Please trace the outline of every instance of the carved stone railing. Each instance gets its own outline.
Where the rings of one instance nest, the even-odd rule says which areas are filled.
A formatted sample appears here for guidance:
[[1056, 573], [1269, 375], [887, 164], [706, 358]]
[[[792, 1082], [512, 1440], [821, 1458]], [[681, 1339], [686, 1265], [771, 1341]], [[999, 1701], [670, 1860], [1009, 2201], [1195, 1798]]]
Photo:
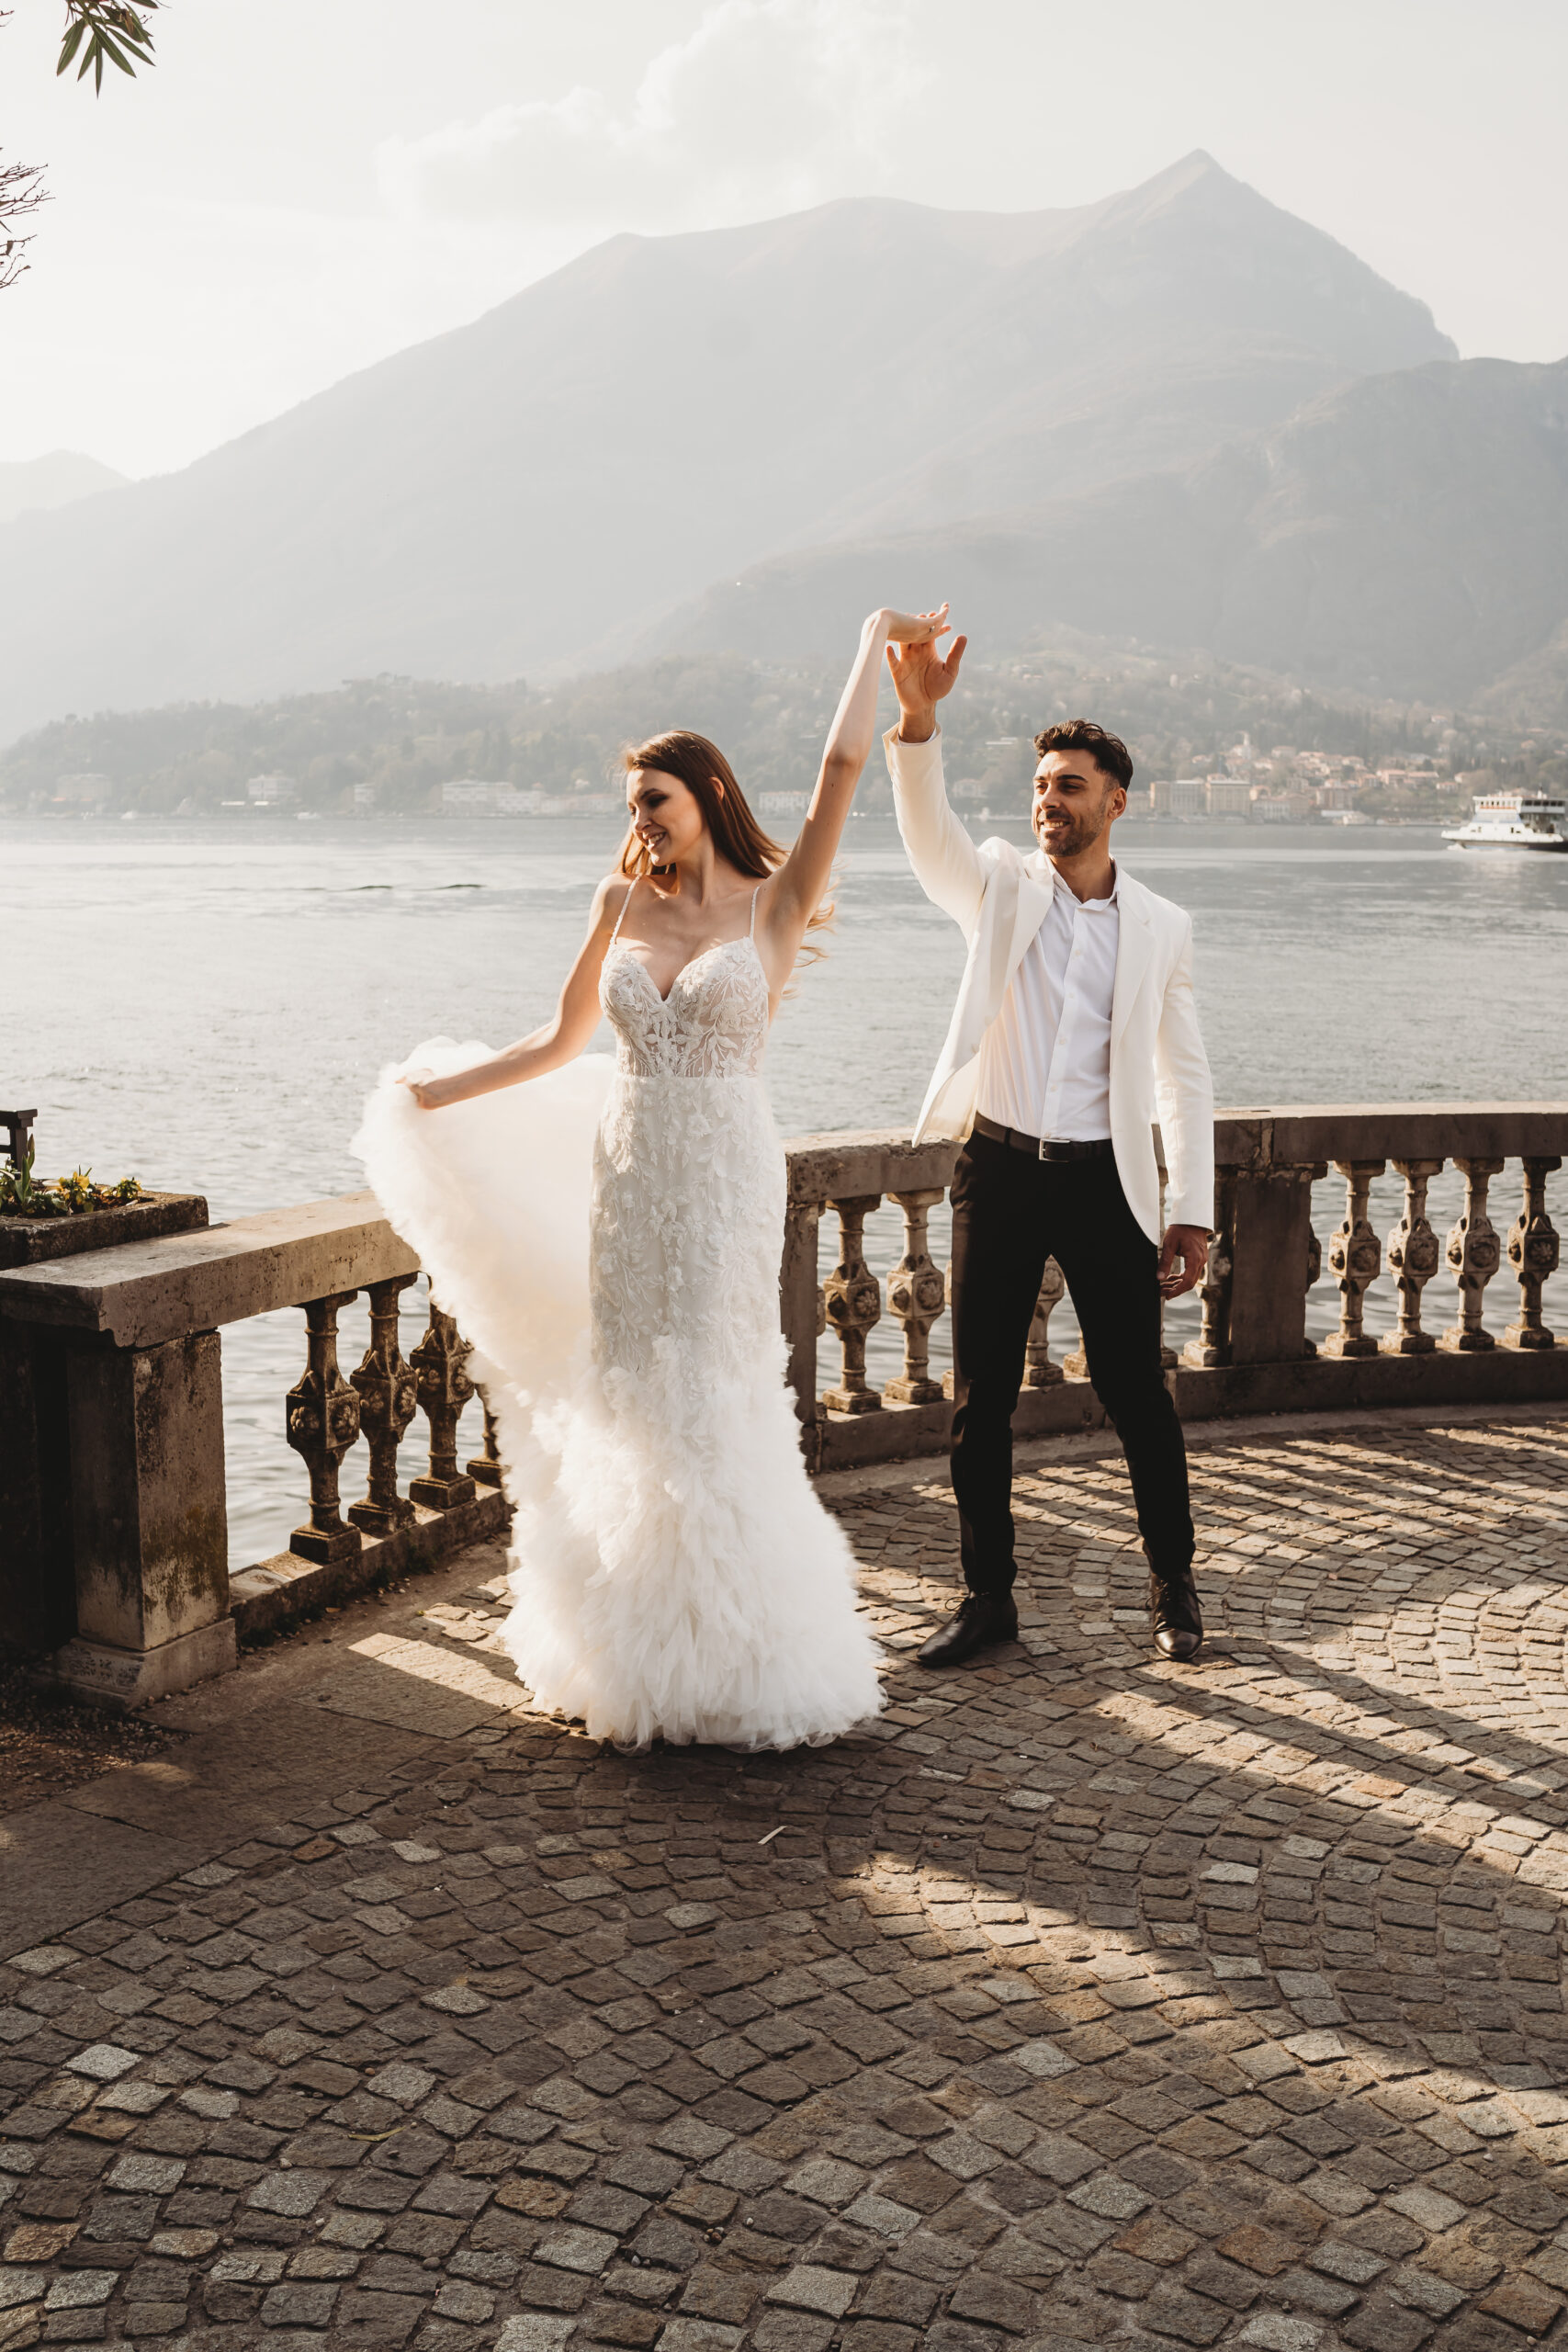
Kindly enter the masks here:
[[[506, 1511], [491, 1417], [480, 1453], [459, 1461], [459, 1419], [473, 1392], [463, 1338], [434, 1304], [418, 1343], [403, 1354], [399, 1311], [420, 1269], [367, 1193], [0, 1272], [0, 1637], [54, 1651], [60, 1678], [80, 1692], [123, 1706], [232, 1665], [238, 1630], [265, 1627], [502, 1529]], [[1310, 1409], [1568, 1403], [1568, 1349], [1551, 1331], [1549, 1286], [1559, 1261], [1546, 1185], [1568, 1157], [1568, 1104], [1333, 1107], [1222, 1112], [1216, 1118], [1216, 1238], [1203, 1287], [1170, 1323], [1166, 1374], [1185, 1419]], [[815, 1472], [944, 1450], [952, 1414], [952, 1374], [939, 1376], [949, 1300], [939, 1257], [957, 1147], [882, 1133], [811, 1136], [791, 1144], [780, 1313], [805, 1454]], [[310, 1503], [288, 1551], [229, 1578], [220, 1330], [281, 1306], [303, 1310], [303, 1366], [284, 1407], [288, 1442], [302, 1456]], [[1105, 1422], [1080, 1351], [1053, 1354], [1051, 1318], [1066, 1305], [1060, 1270], [1048, 1261], [1032, 1319], [1015, 1428], [1023, 1436], [1085, 1430]], [[358, 1293], [368, 1294], [369, 1347], [346, 1374], [338, 1358], [338, 1315]], [[425, 1420], [427, 1464], [400, 1488], [400, 1451], [417, 1414]], [[1327, 1274], [1337, 1292], [1333, 1327], [1308, 1337], [1308, 1296]], [[20, 1637], [4, 1612], [19, 1591], [35, 1605]], [[344, 1478], [363, 1460], [365, 1493], [344, 1507]], [[825, 1339], [839, 1364], [824, 1388], [817, 1363]], [[818, 1263], [824, 1214], [835, 1245]], [[1432, 1202], [1460, 1193], [1435, 1222]]]
[[[79, 1694], [123, 1707], [189, 1684], [235, 1663], [237, 1629], [255, 1632], [502, 1530], [506, 1514], [489, 1412], [483, 1454], [464, 1465], [457, 1461], [458, 1419], [474, 1392], [465, 1340], [433, 1302], [423, 1335], [404, 1357], [399, 1310], [420, 1268], [366, 1193], [0, 1272], [0, 1535], [6, 1555], [3, 1587], [30, 1647], [54, 1649], [58, 1679]], [[303, 1371], [282, 1404], [286, 1442], [302, 1457], [309, 1510], [285, 1552], [230, 1578], [221, 1388], [221, 1327], [291, 1306], [303, 1309]], [[368, 1294], [371, 1344], [346, 1377], [338, 1359], [338, 1316], [362, 1291]], [[417, 1413], [426, 1421], [427, 1464], [400, 1492], [398, 1452]], [[355, 1456], [365, 1463], [366, 1494], [343, 1509], [342, 1479]]]
[[[1216, 1114], [1216, 1233], [1197, 1308], [1198, 1333], [1166, 1361], [1178, 1408], [1185, 1419], [1320, 1408], [1568, 1401], [1568, 1329], [1556, 1345], [1542, 1292], [1558, 1267], [1558, 1238], [1546, 1208], [1546, 1181], [1568, 1158], [1568, 1105], [1432, 1105], [1225, 1110]], [[807, 1459], [816, 1471], [943, 1450], [952, 1416], [952, 1376], [931, 1378], [931, 1341], [945, 1307], [927, 1247], [929, 1227], [953, 1176], [957, 1147], [874, 1133], [806, 1136], [789, 1146], [789, 1206], [782, 1303], [789, 1369]], [[1048, 1326], [1066, 1287], [1052, 1260], [1035, 1308], [1015, 1428], [1021, 1435], [1063, 1433], [1104, 1423], [1081, 1352], [1052, 1357]], [[887, 1204], [901, 1211], [905, 1248], [882, 1283], [872, 1270], [868, 1225]], [[904, 1364], [878, 1385], [866, 1363], [885, 1306], [904, 1329]], [[1463, 1181], [1460, 1213], [1444, 1234], [1428, 1218], [1428, 1193], [1448, 1170]], [[1334, 1327], [1315, 1343], [1307, 1335], [1309, 1294], [1326, 1274], [1339, 1294]], [[823, 1214], [839, 1220], [839, 1261], [819, 1292], [816, 1265]], [[1314, 1186], [1337, 1187], [1342, 1206], [1325, 1245], [1314, 1220]], [[1372, 1191], [1397, 1179], [1401, 1204], [1384, 1241], [1373, 1216]], [[830, 1328], [843, 1359], [840, 1377], [818, 1386], [818, 1337]], [[1503, 1234], [1489, 1213], [1507, 1185], [1517, 1210]], [[1494, 1280], [1507, 1283], [1507, 1306], [1490, 1312]], [[1390, 1328], [1368, 1329], [1369, 1308]]]

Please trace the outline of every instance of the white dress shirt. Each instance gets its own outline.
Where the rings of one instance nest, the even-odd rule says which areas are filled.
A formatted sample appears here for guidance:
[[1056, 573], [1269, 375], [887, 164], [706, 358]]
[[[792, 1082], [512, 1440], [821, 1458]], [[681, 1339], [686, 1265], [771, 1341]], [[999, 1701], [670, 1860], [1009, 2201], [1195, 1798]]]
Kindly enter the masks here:
[[1111, 1128], [1110, 1099], [1111, 1017], [1120, 933], [1117, 883], [1106, 899], [1082, 901], [1057, 877], [1049, 911], [1014, 972], [982, 1047], [976, 1108], [991, 1120], [1036, 1137], [1085, 1141], [1110, 1137]]

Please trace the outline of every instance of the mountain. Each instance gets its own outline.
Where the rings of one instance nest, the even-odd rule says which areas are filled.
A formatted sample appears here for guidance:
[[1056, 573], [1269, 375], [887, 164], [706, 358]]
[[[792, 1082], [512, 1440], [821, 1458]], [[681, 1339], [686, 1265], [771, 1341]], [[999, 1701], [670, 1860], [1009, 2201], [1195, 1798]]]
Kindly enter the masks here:
[[608, 658], [672, 606], [764, 560], [834, 538], [944, 527], [995, 508], [1019, 511], [1190, 460], [1352, 379], [1451, 356], [1425, 308], [1200, 153], [1133, 191], [1077, 210], [989, 216], [860, 199], [750, 227], [663, 238], [620, 235], [477, 322], [367, 369], [177, 473], [0, 530], [0, 559], [29, 592], [9, 628], [0, 736], [71, 709], [309, 688], [381, 670], [468, 679], [514, 676]]
[[0, 462], [0, 524], [29, 510], [53, 509], [108, 489], [125, 485], [127, 478], [88, 456], [61, 449], [31, 460]]
[[1051, 622], [1149, 645], [1194, 650], [1326, 687], [1441, 703], [1506, 693], [1498, 679], [1534, 697], [1543, 724], [1568, 718], [1568, 360], [1550, 367], [1477, 359], [1361, 379], [1312, 401], [1274, 431], [1242, 436], [1199, 463], [917, 534], [853, 537], [773, 560], [666, 617], [633, 650], [641, 657], [675, 645], [756, 654], [773, 645], [814, 652], [838, 643], [870, 603], [952, 601], [972, 636], [1008, 647]]

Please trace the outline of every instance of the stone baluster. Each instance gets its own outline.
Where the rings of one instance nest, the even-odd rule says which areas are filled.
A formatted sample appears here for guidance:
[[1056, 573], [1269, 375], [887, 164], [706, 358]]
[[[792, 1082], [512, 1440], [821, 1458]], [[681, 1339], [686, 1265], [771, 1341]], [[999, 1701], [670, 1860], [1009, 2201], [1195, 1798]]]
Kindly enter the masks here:
[[369, 1347], [359, 1367], [348, 1376], [359, 1400], [359, 1426], [369, 1445], [369, 1470], [366, 1499], [350, 1506], [347, 1516], [365, 1534], [388, 1535], [414, 1518], [414, 1505], [398, 1493], [398, 1450], [416, 1409], [415, 1376], [399, 1349], [399, 1297], [418, 1277], [409, 1274], [372, 1285], [368, 1289], [371, 1336]]
[[1054, 1256], [1046, 1259], [1043, 1277], [1032, 1317], [1026, 1347], [1022, 1386], [1026, 1389], [1040, 1389], [1061, 1384], [1066, 1376], [1062, 1367], [1052, 1360], [1049, 1351], [1049, 1324], [1051, 1316], [1066, 1295], [1066, 1278]]
[[1364, 1294], [1382, 1269], [1382, 1245], [1367, 1214], [1371, 1182], [1383, 1172], [1383, 1159], [1359, 1161], [1337, 1160], [1333, 1164], [1347, 1182], [1346, 1213], [1329, 1241], [1328, 1264], [1337, 1280], [1341, 1300], [1338, 1329], [1325, 1341], [1324, 1353], [1338, 1358], [1363, 1358], [1378, 1353], [1377, 1342], [1363, 1330]]
[[1446, 1257], [1460, 1293], [1460, 1319], [1442, 1335], [1443, 1349], [1472, 1353], [1492, 1350], [1495, 1344], [1495, 1337], [1483, 1327], [1483, 1291], [1501, 1263], [1501, 1242], [1486, 1211], [1490, 1178], [1502, 1170], [1501, 1159], [1457, 1158], [1454, 1163], [1464, 1175], [1466, 1185], [1464, 1210], [1448, 1236]]
[[1555, 1334], [1542, 1324], [1541, 1286], [1559, 1268], [1559, 1238], [1544, 1203], [1545, 1179], [1562, 1165], [1561, 1157], [1529, 1157], [1523, 1161], [1523, 1198], [1521, 1211], [1507, 1238], [1507, 1255], [1521, 1289], [1518, 1320], [1506, 1329], [1504, 1344], [1516, 1349], [1539, 1350], [1555, 1345]]
[[945, 1198], [944, 1189], [938, 1187], [893, 1194], [905, 1217], [905, 1251], [887, 1281], [887, 1305], [902, 1326], [904, 1337], [904, 1370], [885, 1385], [884, 1401], [915, 1405], [941, 1400], [942, 1384], [930, 1378], [930, 1330], [946, 1305], [944, 1278], [928, 1253], [928, 1221], [931, 1209]]
[[1188, 1364], [1210, 1370], [1230, 1363], [1230, 1303], [1234, 1257], [1235, 1170], [1221, 1168], [1217, 1172], [1215, 1206], [1216, 1221], [1199, 1295], [1201, 1316], [1200, 1336], [1184, 1346], [1182, 1358]]
[[880, 1193], [829, 1200], [828, 1204], [840, 1218], [840, 1256], [824, 1285], [827, 1320], [840, 1338], [842, 1359], [840, 1383], [825, 1394], [823, 1401], [828, 1410], [849, 1414], [863, 1414], [882, 1409], [882, 1396], [868, 1385], [865, 1374], [866, 1338], [880, 1317], [882, 1310], [881, 1288], [863, 1256], [864, 1218], [880, 1205]]
[[1400, 1305], [1397, 1327], [1380, 1342], [1384, 1352], [1409, 1355], [1432, 1351], [1437, 1346], [1436, 1337], [1422, 1329], [1421, 1292], [1438, 1268], [1442, 1246], [1426, 1214], [1428, 1182], [1442, 1170], [1442, 1159], [1395, 1159], [1392, 1164], [1404, 1181], [1405, 1195], [1402, 1220], [1387, 1236], [1387, 1261], [1396, 1283]]
[[474, 1385], [465, 1367], [470, 1346], [459, 1334], [454, 1318], [440, 1309], [431, 1296], [428, 1330], [410, 1358], [416, 1378], [418, 1405], [429, 1423], [429, 1472], [410, 1481], [409, 1494], [415, 1502], [435, 1510], [448, 1510], [473, 1500], [476, 1489], [472, 1477], [458, 1470], [456, 1432], [462, 1411], [474, 1394]]
[[345, 1524], [340, 1510], [339, 1470], [344, 1457], [360, 1435], [361, 1398], [341, 1372], [337, 1356], [337, 1316], [358, 1294], [345, 1290], [306, 1305], [308, 1366], [303, 1377], [287, 1395], [286, 1441], [304, 1458], [310, 1476], [310, 1522], [290, 1533], [289, 1551], [319, 1564], [333, 1564], [358, 1556], [363, 1545], [359, 1528]]
[[482, 1387], [479, 1392], [483, 1414], [484, 1429], [482, 1451], [465, 1464], [467, 1475], [478, 1484], [498, 1488], [503, 1484], [502, 1464], [498, 1450], [496, 1421]]
[[818, 1396], [818, 1343], [826, 1329], [826, 1298], [818, 1279], [818, 1236], [822, 1202], [818, 1198], [791, 1199], [786, 1205], [784, 1238], [780, 1277], [781, 1325], [787, 1347], [786, 1382], [794, 1395], [795, 1414], [802, 1425], [810, 1461], [809, 1440], [820, 1417]]
[[[1314, 1227], [1309, 1227], [1306, 1239], [1305, 1250], [1303, 1291], [1308, 1295], [1321, 1278], [1323, 1267], [1323, 1252], [1321, 1239]], [[1305, 1357], [1315, 1357], [1317, 1353], [1317, 1343], [1309, 1337], [1303, 1340], [1302, 1352]]]

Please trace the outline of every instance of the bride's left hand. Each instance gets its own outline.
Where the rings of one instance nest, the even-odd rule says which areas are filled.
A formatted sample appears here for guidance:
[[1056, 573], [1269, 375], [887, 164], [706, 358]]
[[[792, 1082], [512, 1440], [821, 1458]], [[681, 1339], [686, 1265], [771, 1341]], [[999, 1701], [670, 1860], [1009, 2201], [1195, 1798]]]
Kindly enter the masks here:
[[413, 1096], [420, 1108], [429, 1110], [444, 1106], [446, 1098], [440, 1090], [440, 1081], [428, 1070], [400, 1074], [396, 1082], [406, 1088]]
[[932, 612], [913, 615], [885, 608], [877, 616], [889, 641], [905, 646], [926, 644], [951, 632], [947, 617], [949, 605], [945, 602]]

